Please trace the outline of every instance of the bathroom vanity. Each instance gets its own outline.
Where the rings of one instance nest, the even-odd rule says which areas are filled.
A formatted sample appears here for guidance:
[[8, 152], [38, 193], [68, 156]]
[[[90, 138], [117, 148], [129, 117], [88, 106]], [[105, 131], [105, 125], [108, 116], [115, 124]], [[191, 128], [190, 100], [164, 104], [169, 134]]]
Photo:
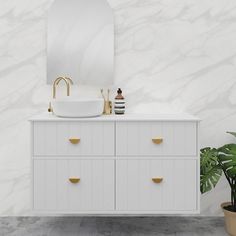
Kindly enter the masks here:
[[200, 206], [199, 201], [200, 196], [199, 191], [199, 164], [198, 133], [199, 119], [187, 114], [165, 115], [131, 115], [117, 116], [113, 115], [90, 118], [73, 119], [56, 117], [50, 114], [36, 116], [31, 119], [31, 133], [32, 147], [31, 151], [32, 161], [32, 207], [35, 212], [59, 214], [106, 214], [117, 215], [170, 214], [194, 214], [199, 213]]
[[[31, 118], [32, 162], [32, 207], [34, 211], [47, 213], [74, 214], [116, 214], [120, 215], [129, 214], [193, 214], [199, 212], [199, 179], [198, 118], [186, 114], [166, 115], [111, 115], [92, 118], [59, 118], [51, 114], [46, 114]], [[48, 14], [47, 51], [47, 82], [53, 85], [53, 94], [48, 110], [58, 116], [71, 117], [85, 117], [101, 115], [104, 109], [104, 100], [110, 109], [109, 97], [106, 102], [102, 91], [103, 99], [81, 98], [76, 99], [69, 97], [73, 79], [74, 84], [98, 85], [102, 88], [108, 88], [113, 83], [114, 51], [114, 26], [113, 11], [106, 0], [73, 0], [69, 2], [65, 0], [58, 0], [53, 3]], [[62, 80], [67, 85], [67, 98], [56, 98], [56, 88]]]

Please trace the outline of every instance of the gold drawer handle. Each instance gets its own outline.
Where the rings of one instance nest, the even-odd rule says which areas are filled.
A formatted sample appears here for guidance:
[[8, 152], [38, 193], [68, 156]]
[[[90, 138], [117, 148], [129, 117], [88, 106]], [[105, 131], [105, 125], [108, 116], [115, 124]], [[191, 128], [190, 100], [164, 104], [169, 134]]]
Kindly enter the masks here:
[[80, 183], [80, 178], [69, 178], [69, 181], [74, 184], [78, 183], [79, 181]]
[[152, 178], [152, 180], [154, 183], [158, 183], [157, 184], [162, 182], [163, 180], [163, 178]]
[[73, 144], [78, 144], [80, 141], [80, 139], [78, 138], [70, 138], [69, 141]]
[[163, 142], [163, 138], [154, 138], [153, 137], [152, 142], [156, 144], [161, 144]]

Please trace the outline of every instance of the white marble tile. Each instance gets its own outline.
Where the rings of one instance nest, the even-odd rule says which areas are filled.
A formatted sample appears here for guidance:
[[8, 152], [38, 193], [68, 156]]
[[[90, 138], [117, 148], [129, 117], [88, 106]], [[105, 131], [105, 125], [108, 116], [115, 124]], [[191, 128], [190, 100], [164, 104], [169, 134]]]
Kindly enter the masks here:
[[[224, 132], [228, 130], [235, 130], [236, 108], [236, 46], [235, 42], [236, 34], [236, 0], [146, 0], [108, 0], [115, 14], [115, 80], [114, 91], [118, 86], [123, 88], [129, 112], [176, 112], [185, 111], [196, 115], [203, 119], [201, 126], [201, 147], [218, 145], [235, 140]], [[50, 88], [46, 84], [46, 16], [52, 0], [0, 0], [0, 132], [0, 215], [30, 215], [30, 173], [29, 150], [29, 125], [27, 121], [28, 117], [47, 109], [48, 100], [51, 94]], [[214, 191], [202, 196], [202, 214], [221, 214], [219, 204], [229, 198], [227, 184], [223, 179]], [[73, 89], [74, 94], [97, 94], [99, 89], [80, 86]]]

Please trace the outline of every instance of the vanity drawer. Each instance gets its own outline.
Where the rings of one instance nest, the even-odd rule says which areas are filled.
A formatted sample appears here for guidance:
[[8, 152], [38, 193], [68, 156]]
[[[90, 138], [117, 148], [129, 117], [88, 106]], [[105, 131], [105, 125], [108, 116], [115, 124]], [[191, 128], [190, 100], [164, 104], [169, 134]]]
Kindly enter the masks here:
[[117, 210], [124, 211], [155, 211], [166, 212], [197, 211], [198, 182], [197, 179], [197, 160], [118, 160], [116, 165], [117, 185], [116, 193], [117, 195], [116, 201]]
[[116, 152], [117, 156], [129, 156], [133, 157], [138, 156], [197, 156], [197, 122], [166, 122], [116, 122]]
[[34, 156], [114, 156], [114, 122], [71, 122], [35, 122], [33, 126], [33, 150]]
[[82, 211], [105, 211], [114, 210], [114, 161], [110, 160], [33, 160], [33, 186], [34, 198], [33, 202], [34, 210], [41, 211], [58, 211], [60, 212], [67, 211], [72, 213]]

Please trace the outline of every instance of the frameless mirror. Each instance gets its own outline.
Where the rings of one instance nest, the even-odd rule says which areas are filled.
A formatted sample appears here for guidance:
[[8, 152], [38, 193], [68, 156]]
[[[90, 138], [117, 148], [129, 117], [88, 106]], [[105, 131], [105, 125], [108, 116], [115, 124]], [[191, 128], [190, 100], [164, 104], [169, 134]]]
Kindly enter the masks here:
[[47, 81], [50, 85], [58, 76], [66, 76], [72, 78], [74, 82], [76, 82], [91, 85], [108, 85], [112, 84], [113, 80], [114, 43], [114, 29], [112, 9], [111, 9], [106, 0], [55, 0], [50, 9], [48, 15], [47, 44]]

